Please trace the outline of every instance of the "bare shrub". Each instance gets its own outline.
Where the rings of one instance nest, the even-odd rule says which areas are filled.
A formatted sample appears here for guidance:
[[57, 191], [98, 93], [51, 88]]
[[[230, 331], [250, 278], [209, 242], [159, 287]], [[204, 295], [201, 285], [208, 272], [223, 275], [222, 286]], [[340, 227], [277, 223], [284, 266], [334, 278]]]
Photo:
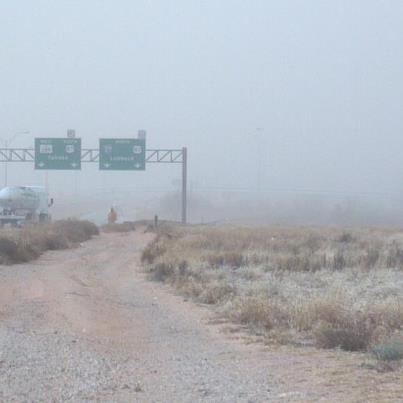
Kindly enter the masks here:
[[208, 304], [216, 304], [230, 297], [235, 294], [234, 287], [221, 281], [214, 281], [209, 283], [208, 283], [202, 287], [202, 291], [200, 294], [198, 299], [202, 302]]
[[392, 268], [403, 268], [403, 248], [400, 246], [395, 242], [391, 245], [390, 249], [387, 250], [386, 255], [386, 266]]
[[226, 253], [208, 254], [205, 259], [211, 267], [215, 267], [216, 268], [222, 266], [226, 266], [232, 268], [238, 268], [245, 264], [246, 264], [246, 259], [241, 253], [235, 252], [224, 252]]
[[348, 320], [348, 308], [346, 307], [346, 303], [342, 294], [332, 293], [331, 294], [314, 298], [306, 301], [297, 301], [295, 306], [293, 308], [293, 324], [295, 328], [301, 331], [311, 330], [319, 323], [330, 323], [336, 326], [343, 326]]
[[315, 234], [310, 234], [304, 242], [306, 248], [309, 252], [310, 254], [314, 254], [315, 252], [319, 250], [323, 242], [323, 240], [319, 235]]
[[185, 295], [198, 299], [201, 294], [203, 293], [204, 289], [204, 284], [199, 282], [195, 277], [191, 276], [187, 278], [187, 281], [182, 283], [180, 287], [180, 288]]
[[306, 256], [304, 257], [295, 255], [293, 256], [286, 256], [282, 257], [277, 260], [277, 267], [279, 270], [290, 271], [309, 271], [310, 267], [310, 263], [308, 258]]
[[163, 244], [163, 239], [162, 241], [161, 236], [157, 236], [153, 241], [149, 243], [147, 247], [143, 250], [141, 257], [141, 261], [144, 263], [152, 264], [157, 258], [163, 255], [166, 251], [166, 249]]
[[12, 262], [17, 260], [18, 256], [18, 247], [17, 242], [9, 238], [2, 236], [0, 239], [0, 255], [2, 259], [1, 263], [7, 263]]
[[345, 350], [352, 351], [358, 351], [367, 349], [377, 338], [377, 333], [382, 335], [383, 337], [402, 327], [403, 323], [403, 305], [402, 301], [386, 301], [380, 304], [369, 304], [360, 311], [354, 311], [348, 306], [348, 302], [336, 298], [332, 304], [332, 299], [321, 301], [316, 308], [316, 317], [311, 323], [313, 326], [315, 322], [319, 324], [314, 333], [318, 347], [329, 348], [339, 347]]
[[375, 267], [378, 262], [380, 258], [380, 250], [375, 248], [368, 248], [365, 253], [361, 258], [361, 266], [366, 269], [371, 269]]
[[373, 330], [363, 319], [359, 318], [355, 319], [353, 317], [349, 323], [345, 322], [343, 326], [339, 326], [326, 322], [321, 323], [315, 331], [314, 334], [317, 346], [323, 348], [340, 348], [347, 351], [365, 351], [370, 344]]
[[64, 236], [60, 233], [55, 233], [51, 232], [45, 239], [45, 250], [56, 250], [65, 249], [69, 247], [69, 245], [68, 238]]
[[172, 277], [175, 269], [173, 265], [164, 263], [161, 262], [154, 265], [152, 269], [152, 275], [155, 280], [160, 281], [164, 281], [168, 278]]
[[67, 238], [68, 241], [76, 243], [83, 242], [89, 239], [93, 236], [99, 234], [99, 230], [97, 226], [91, 222], [86, 220], [80, 220], [71, 219], [67, 220], [61, 220], [57, 221], [52, 225], [52, 229], [57, 233]]
[[299, 255], [292, 255], [290, 256], [282, 256], [277, 259], [274, 264], [275, 268], [279, 270], [287, 271], [291, 272], [295, 271], [302, 272], [314, 272], [320, 270], [322, 267], [322, 261], [321, 257], [317, 256]]
[[247, 267], [243, 267], [238, 273], [239, 276], [243, 279], [251, 281], [256, 281], [263, 278], [263, 275], [261, 270], [256, 268]]
[[187, 261], [186, 260], [182, 260], [178, 265], [178, 272], [179, 276], [184, 277], [186, 277], [189, 273], [188, 269], [189, 265]]
[[394, 297], [396, 298], [389, 298], [379, 303], [374, 304], [374, 303], [369, 304], [367, 311], [367, 315], [368, 319], [373, 325], [380, 326], [384, 327], [385, 329], [393, 331], [394, 330], [403, 328], [403, 302], [401, 299]]
[[350, 232], [343, 232], [337, 239], [338, 242], [345, 243], [350, 243], [354, 242], [355, 238], [353, 236]]
[[341, 250], [338, 250], [335, 255], [334, 254], [332, 268], [335, 270], [343, 270], [346, 266], [346, 260], [344, 254]]
[[275, 328], [273, 327], [284, 325], [289, 319], [286, 306], [278, 301], [272, 300], [264, 295], [259, 295], [257, 296], [249, 296], [237, 299], [234, 304], [233, 311], [231, 315], [233, 319], [243, 324], [258, 328], [262, 328], [268, 330]]
[[403, 359], [403, 341], [396, 341], [393, 340], [377, 345], [372, 349], [373, 354], [378, 360], [385, 361], [397, 361]]

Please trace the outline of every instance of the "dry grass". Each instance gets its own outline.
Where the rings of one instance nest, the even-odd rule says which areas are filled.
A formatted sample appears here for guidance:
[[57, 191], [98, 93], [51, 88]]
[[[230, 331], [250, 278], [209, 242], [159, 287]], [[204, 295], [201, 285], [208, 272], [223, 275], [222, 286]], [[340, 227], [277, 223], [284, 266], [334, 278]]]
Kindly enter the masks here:
[[215, 305], [221, 314], [232, 320], [246, 325], [272, 340], [282, 338], [275, 335], [287, 334], [287, 342], [313, 343], [322, 348], [340, 348], [351, 351], [366, 350], [403, 330], [403, 233], [396, 230], [366, 229], [345, 230], [324, 228], [256, 228], [223, 226], [217, 227], [165, 228], [145, 250], [142, 259], [152, 277], [159, 281], [169, 282], [183, 293], [201, 302]]
[[88, 221], [70, 220], [62, 220], [49, 224], [28, 226], [22, 229], [10, 229], [0, 231], [0, 264], [10, 264], [29, 261], [39, 257], [45, 250], [56, 250], [69, 248], [75, 244], [83, 242], [98, 234], [98, 228], [92, 223]]

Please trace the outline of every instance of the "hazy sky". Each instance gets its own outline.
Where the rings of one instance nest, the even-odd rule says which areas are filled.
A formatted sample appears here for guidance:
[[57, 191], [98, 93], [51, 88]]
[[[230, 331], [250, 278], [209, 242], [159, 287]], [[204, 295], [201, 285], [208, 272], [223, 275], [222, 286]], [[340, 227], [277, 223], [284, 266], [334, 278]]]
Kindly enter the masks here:
[[[1, 0], [0, 5], [0, 134], [4, 139], [21, 130], [29, 130], [31, 135], [18, 138], [15, 145], [27, 145], [34, 136], [63, 136], [67, 128], [75, 128], [86, 147], [96, 147], [98, 137], [122, 137], [135, 135], [140, 127], [148, 130], [148, 147], [189, 147], [190, 177], [195, 184], [207, 186], [256, 187], [257, 160], [259, 152], [263, 162], [263, 187], [278, 190], [306, 189], [351, 192], [402, 192], [403, 183], [403, 1], [399, 0], [242, 0], [78, 0]], [[122, 180], [160, 185], [179, 176], [179, 169], [159, 165], [146, 173], [123, 175]], [[96, 169], [84, 168], [80, 180], [91, 175], [100, 179]], [[19, 171], [31, 178], [31, 167], [19, 165]], [[13, 172], [14, 183], [22, 179]], [[52, 173], [52, 181], [57, 181], [58, 173]]]

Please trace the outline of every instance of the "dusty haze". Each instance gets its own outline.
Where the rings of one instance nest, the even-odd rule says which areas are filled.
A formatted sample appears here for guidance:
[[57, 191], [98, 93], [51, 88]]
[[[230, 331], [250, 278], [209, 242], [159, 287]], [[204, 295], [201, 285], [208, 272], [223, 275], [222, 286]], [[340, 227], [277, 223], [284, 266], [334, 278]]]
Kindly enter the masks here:
[[[0, 89], [0, 137], [6, 139], [22, 131], [30, 131], [15, 138], [13, 146], [33, 146], [33, 137], [64, 136], [68, 128], [75, 128], [85, 147], [97, 147], [99, 137], [129, 137], [137, 134], [138, 129], [148, 130], [148, 148], [189, 148], [190, 216], [193, 221], [246, 218], [251, 209], [255, 220], [338, 223], [403, 224], [403, 170], [400, 156], [403, 148], [403, 53], [401, 47], [403, 36], [403, 3], [399, 1], [257, 1], [224, 0], [220, 1], [128, 1], [79, 1], [2, 1], [0, 8]], [[137, 217], [154, 212], [177, 219], [180, 211], [173, 202], [180, 183], [180, 166], [149, 166], [145, 173], [98, 172], [95, 165], [84, 165], [81, 173], [49, 172], [49, 190], [66, 204], [71, 200], [86, 200], [87, 207], [77, 209], [90, 215], [92, 201], [102, 212], [111, 203], [121, 204], [123, 210], [134, 209]], [[34, 172], [31, 164], [9, 164], [9, 184], [45, 184], [45, 173]]]

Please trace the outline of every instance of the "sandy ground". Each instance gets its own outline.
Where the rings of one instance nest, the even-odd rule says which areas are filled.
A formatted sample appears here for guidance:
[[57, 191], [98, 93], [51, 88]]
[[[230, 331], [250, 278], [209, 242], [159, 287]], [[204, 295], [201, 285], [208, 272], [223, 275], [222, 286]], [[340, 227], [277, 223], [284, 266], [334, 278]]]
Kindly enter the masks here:
[[256, 342], [242, 330], [228, 324], [219, 324], [213, 312], [206, 307], [196, 305], [173, 293], [168, 287], [146, 280], [139, 263], [140, 251], [153, 236], [138, 231], [130, 234], [104, 234], [73, 250], [46, 253], [43, 257], [33, 263], [11, 266], [0, 266], [0, 400], [7, 402], [67, 401], [148, 402], [281, 402], [293, 401], [370, 402], [403, 401], [402, 372], [379, 373], [362, 365], [366, 355], [313, 349], [269, 346]]

